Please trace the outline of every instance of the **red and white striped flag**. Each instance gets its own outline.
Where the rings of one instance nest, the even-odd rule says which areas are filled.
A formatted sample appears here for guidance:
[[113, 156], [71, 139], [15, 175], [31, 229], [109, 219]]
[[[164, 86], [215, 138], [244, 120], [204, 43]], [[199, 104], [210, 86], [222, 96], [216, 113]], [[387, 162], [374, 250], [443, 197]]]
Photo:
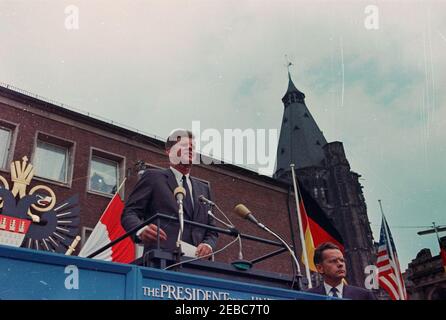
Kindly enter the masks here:
[[398, 259], [395, 245], [391, 234], [384, 216], [383, 217], [379, 243], [377, 264], [378, 270], [378, 280], [379, 284], [390, 296], [394, 300], [407, 300], [407, 294]]
[[[126, 233], [121, 224], [121, 217], [124, 206], [124, 204], [117, 192], [108, 205], [87, 241], [80, 251], [79, 256], [86, 257], [92, 253], [106, 245]], [[94, 257], [96, 259], [124, 263], [129, 263], [135, 260], [135, 245], [131, 238], [128, 237]]]

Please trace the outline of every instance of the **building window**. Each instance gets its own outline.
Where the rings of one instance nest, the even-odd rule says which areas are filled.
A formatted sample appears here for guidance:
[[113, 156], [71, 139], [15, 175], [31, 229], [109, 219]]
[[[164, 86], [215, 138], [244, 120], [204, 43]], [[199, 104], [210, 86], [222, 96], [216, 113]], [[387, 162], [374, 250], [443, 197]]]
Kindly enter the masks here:
[[35, 153], [33, 162], [36, 174], [36, 176], [64, 183], [68, 182], [69, 149], [68, 147], [55, 144], [43, 141], [38, 138], [36, 145]]
[[331, 200], [330, 193], [328, 189], [328, 185], [327, 180], [323, 179], [322, 178], [323, 188], [322, 186], [321, 191], [323, 195], [327, 204], [331, 204]]
[[346, 205], [350, 203], [349, 202], [347, 191], [346, 185], [344, 183], [340, 183], [339, 185], [341, 193], [341, 198], [342, 204]]
[[107, 194], [114, 194], [117, 190], [119, 179], [119, 163], [116, 161], [103, 158], [96, 155], [93, 155], [91, 159], [90, 169], [89, 186], [89, 190]]
[[93, 231], [93, 228], [87, 227], [82, 227], [81, 236], [81, 247], [82, 249], [89, 238]]
[[91, 148], [91, 152], [89, 164], [87, 187], [88, 192], [112, 197], [118, 191], [121, 197], [124, 197], [124, 188], [119, 189], [121, 183], [126, 174], [125, 157], [102, 150], [94, 148]]
[[12, 134], [11, 130], [4, 128], [0, 127], [0, 168], [6, 168], [11, 144], [11, 140]]

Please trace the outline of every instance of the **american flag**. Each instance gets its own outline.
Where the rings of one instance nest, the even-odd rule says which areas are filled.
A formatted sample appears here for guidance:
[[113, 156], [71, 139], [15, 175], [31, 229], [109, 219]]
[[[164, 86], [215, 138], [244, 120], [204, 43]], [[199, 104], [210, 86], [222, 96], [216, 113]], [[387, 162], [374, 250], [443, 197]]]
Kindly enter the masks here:
[[378, 280], [380, 287], [384, 289], [390, 296], [394, 300], [407, 300], [407, 295], [406, 290], [402, 276], [395, 245], [391, 233], [384, 216], [383, 217], [379, 243], [377, 264], [378, 270]]

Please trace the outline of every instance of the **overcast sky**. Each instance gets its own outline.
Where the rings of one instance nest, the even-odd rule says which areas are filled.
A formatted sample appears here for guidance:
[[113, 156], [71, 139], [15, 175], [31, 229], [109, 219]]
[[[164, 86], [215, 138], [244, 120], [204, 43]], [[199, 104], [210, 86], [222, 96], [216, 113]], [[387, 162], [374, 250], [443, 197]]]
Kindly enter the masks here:
[[[328, 141], [342, 141], [353, 171], [360, 173], [375, 240], [378, 241], [381, 217], [377, 200], [381, 198], [403, 267], [423, 248], [430, 248], [435, 256], [439, 251], [435, 236], [418, 236], [416, 226], [427, 226], [434, 222], [446, 226], [445, 198], [446, 120], [446, 1], [336, 1], [204, 1], [169, 0], [137, 1], [0, 1], [0, 81], [32, 92], [164, 138], [174, 127], [190, 128], [193, 120], [201, 120], [201, 129], [214, 128], [220, 131], [233, 128], [280, 129], [283, 107], [281, 99], [288, 85], [285, 54], [294, 65], [290, 69], [295, 85], [306, 94], [306, 104]], [[379, 28], [370, 30], [365, 27], [367, 5], [376, 5], [379, 11]], [[73, 8], [72, 4], [79, 10], [78, 29], [72, 17]]]

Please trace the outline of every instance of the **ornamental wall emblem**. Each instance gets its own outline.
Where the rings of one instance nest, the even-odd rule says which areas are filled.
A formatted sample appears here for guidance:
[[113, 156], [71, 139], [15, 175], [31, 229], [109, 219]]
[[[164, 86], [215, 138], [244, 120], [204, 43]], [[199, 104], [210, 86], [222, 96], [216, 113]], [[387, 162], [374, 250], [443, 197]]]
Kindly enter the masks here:
[[26, 191], [34, 175], [34, 169], [26, 156], [20, 161], [13, 161], [10, 166], [12, 187], [4, 177], [0, 175], [0, 245], [6, 245], [69, 254], [73, 252], [80, 239], [78, 235], [79, 227], [79, 215], [80, 211], [78, 195], [73, 196], [66, 200], [57, 202], [56, 194], [50, 187], [43, 185], [38, 185]]

